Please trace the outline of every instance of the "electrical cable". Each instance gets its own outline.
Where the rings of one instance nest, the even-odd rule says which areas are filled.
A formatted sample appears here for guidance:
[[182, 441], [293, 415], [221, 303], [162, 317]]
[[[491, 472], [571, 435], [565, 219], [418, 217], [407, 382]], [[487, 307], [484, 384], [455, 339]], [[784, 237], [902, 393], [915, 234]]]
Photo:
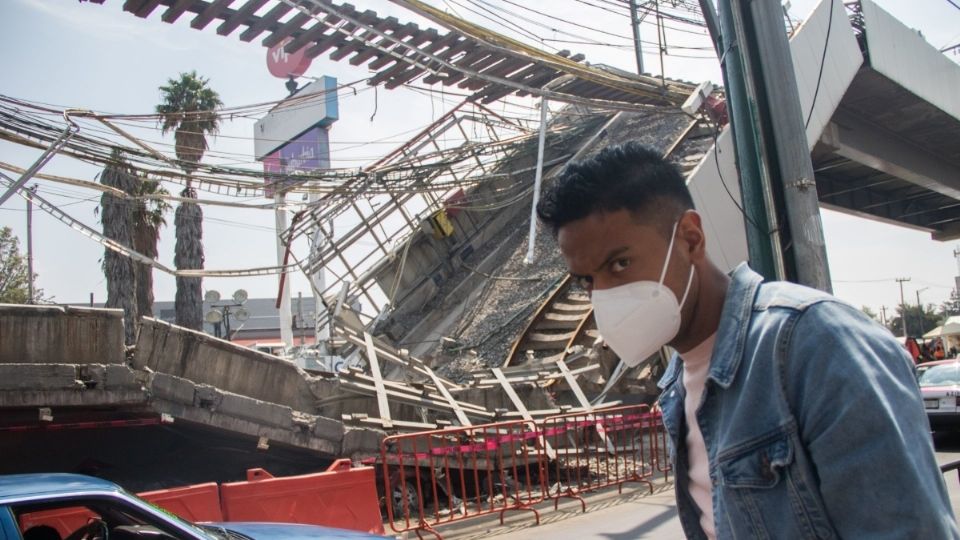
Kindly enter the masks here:
[[714, 159], [718, 175], [722, 185], [729, 198], [747, 221], [756, 229], [766, 235], [768, 235], [772, 232], [756, 223], [750, 215], [745, 210], [740, 203], [734, 196], [728, 186], [723, 176], [719, 158], [720, 148], [718, 142], [718, 135], [719, 125], [713, 131], [714, 149]]
[[[148, 265], [164, 273], [178, 277], [242, 277], [272, 275], [287, 271], [295, 265], [229, 270], [175, 270], [147, 256], [104, 236], [102, 233], [74, 218], [41, 196], [22, 188], [16, 192], [25, 200], [31, 200], [39, 208], [73, 229], [97, 242], [108, 249], [142, 264]], [[0, 172], [0, 182], [9, 186], [15, 185], [14, 180]]]
[[805, 129], [808, 127], [814, 112], [821, 84], [830, 38], [832, 26], [834, 9], [833, 6], [833, 0], [829, 0], [829, 15], [826, 35], [822, 52], [819, 70], [816, 84], [810, 107], [805, 122]]
[[[542, 63], [557, 70], [630, 94], [658, 100], [684, 99], [689, 92], [684, 85], [685, 92], [679, 91], [679, 85], [664, 96], [660, 86], [622, 77], [555, 55], [551, 55], [517, 41], [461, 19], [454, 17], [418, 0], [393, 0], [398, 3], [430, 19], [435, 20], [494, 49]], [[370, 39], [343, 30], [342, 26], [335, 26], [303, 5], [292, 0], [281, 0], [322, 24], [351, 38], [367, 40], [367, 45], [416, 68], [441, 77], [445, 77], [443, 68], [461, 73], [472, 78], [564, 102], [648, 110], [657, 108], [607, 100], [585, 99], [572, 95], [533, 87], [505, 78], [484, 73], [459, 65], [422, 49], [411, 49], [412, 55], [403, 55]], [[357, 27], [402, 47], [404, 51], [408, 50], [403, 41], [355, 18], [338, 6], [319, 3], [319, 0], [309, 0], [311, 4], [321, 11], [333, 14]], [[413, 57], [423, 58], [426, 62], [418, 60]]]

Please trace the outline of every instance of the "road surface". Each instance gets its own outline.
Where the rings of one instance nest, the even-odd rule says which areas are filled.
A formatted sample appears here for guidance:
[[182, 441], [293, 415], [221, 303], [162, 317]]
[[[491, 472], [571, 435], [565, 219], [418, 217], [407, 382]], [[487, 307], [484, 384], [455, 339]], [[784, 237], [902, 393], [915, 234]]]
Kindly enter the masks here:
[[[581, 513], [579, 505], [562, 505], [560, 511], [554, 512], [551, 506], [541, 509], [541, 526], [531, 528], [533, 521], [526, 513], [514, 515], [504, 527], [493, 525], [454, 535], [459, 540], [473, 540], [488, 539], [495, 535], [495, 540], [527, 540], [533, 536], [555, 540], [613, 540], [646, 539], [678, 540], [685, 539], [677, 516], [672, 485], [659, 485], [655, 494], [649, 496], [645, 490], [633, 488], [628, 496], [616, 497], [614, 492], [602, 500], [588, 499], [588, 513]], [[960, 459], [960, 432], [955, 433], [936, 434], [934, 438], [937, 460], [941, 464]], [[955, 515], [960, 515], [960, 479], [957, 472], [950, 472], [944, 476]]]

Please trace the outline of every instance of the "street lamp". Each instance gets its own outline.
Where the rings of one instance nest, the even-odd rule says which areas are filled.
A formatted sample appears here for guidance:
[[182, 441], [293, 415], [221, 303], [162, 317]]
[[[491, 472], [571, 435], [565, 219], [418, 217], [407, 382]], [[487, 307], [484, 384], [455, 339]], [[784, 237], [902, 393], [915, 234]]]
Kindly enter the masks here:
[[[211, 304], [211, 310], [206, 313], [204, 320], [214, 326], [215, 337], [223, 337], [229, 342], [231, 339], [231, 332], [230, 323], [231, 313], [237, 321], [243, 323], [249, 319], [249, 312], [242, 306], [248, 298], [247, 292], [243, 289], [239, 289], [232, 294], [233, 303], [218, 303], [222, 300], [219, 292], [215, 290], [208, 290], [204, 297], [205, 301]], [[221, 322], [223, 325], [225, 335], [221, 336]]]

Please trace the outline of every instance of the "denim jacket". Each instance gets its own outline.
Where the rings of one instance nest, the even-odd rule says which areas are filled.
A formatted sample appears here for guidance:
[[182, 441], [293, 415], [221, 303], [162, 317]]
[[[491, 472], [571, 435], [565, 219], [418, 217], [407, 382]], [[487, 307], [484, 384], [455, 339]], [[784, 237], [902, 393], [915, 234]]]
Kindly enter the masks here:
[[[708, 455], [717, 538], [783, 539], [844, 538], [936, 539], [960, 538], [942, 476], [936, 462], [928, 425], [912, 364], [902, 345], [886, 330], [852, 307], [819, 291], [784, 282], [761, 283], [762, 278], [742, 263], [731, 275], [702, 399], [696, 414]], [[682, 360], [675, 355], [659, 384], [663, 390], [660, 401], [676, 478], [677, 506], [684, 531], [689, 538], [706, 538], [699, 523], [699, 511], [687, 490]]]

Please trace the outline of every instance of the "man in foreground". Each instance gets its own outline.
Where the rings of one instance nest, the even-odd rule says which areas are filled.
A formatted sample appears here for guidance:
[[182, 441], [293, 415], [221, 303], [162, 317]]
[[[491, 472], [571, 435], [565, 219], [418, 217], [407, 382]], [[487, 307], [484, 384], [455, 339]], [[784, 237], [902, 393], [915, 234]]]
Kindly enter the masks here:
[[553, 229], [570, 272], [590, 291], [598, 328], [606, 343], [629, 365], [636, 365], [666, 344], [677, 350], [662, 380], [660, 403], [675, 471], [678, 511], [688, 538], [960, 538], [943, 480], [935, 459], [928, 424], [910, 360], [890, 333], [855, 309], [825, 293], [786, 282], [766, 283], [744, 263], [727, 275], [709, 261], [700, 217], [679, 171], [651, 150], [631, 142], [567, 167], [538, 205], [538, 217]]

